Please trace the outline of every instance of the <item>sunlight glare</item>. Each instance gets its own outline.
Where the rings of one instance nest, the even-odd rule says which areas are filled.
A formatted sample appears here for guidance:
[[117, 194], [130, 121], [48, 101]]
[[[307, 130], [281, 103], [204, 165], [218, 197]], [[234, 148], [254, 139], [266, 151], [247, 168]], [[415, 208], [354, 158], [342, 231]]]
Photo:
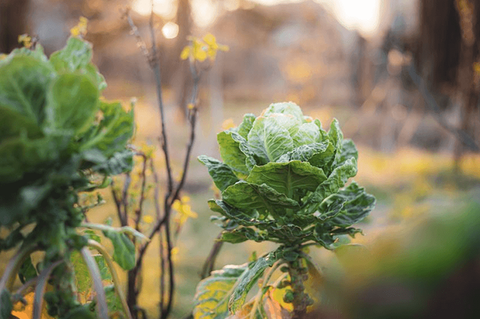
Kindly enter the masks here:
[[[153, 12], [163, 17], [167, 17], [171, 18], [175, 15], [176, 9], [175, 0], [154, 0], [154, 4], [153, 8]], [[133, 10], [142, 15], [149, 15], [151, 11], [151, 0], [135, 0], [132, 6]]]
[[213, 23], [217, 17], [218, 13], [218, 9], [216, 4], [211, 0], [192, 0], [191, 2], [193, 18], [198, 27], [205, 27]]
[[165, 24], [162, 29], [162, 33], [166, 39], [173, 39], [177, 36], [179, 32], [179, 28], [178, 24], [175, 23], [170, 21]]
[[325, 4], [332, 9], [339, 22], [348, 29], [356, 29], [365, 36], [373, 35], [379, 26], [379, 20], [381, 0], [316, 0], [317, 2]]

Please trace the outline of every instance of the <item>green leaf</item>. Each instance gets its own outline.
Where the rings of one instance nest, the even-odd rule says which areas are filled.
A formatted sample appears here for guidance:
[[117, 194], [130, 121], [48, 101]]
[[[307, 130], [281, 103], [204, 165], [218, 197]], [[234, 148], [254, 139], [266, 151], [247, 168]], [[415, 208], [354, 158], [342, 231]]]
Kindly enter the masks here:
[[321, 224], [317, 224], [314, 229], [314, 235], [316, 242], [317, 242], [325, 248], [328, 249], [333, 249], [332, 245], [333, 245], [335, 241], [334, 237], [330, 234], [330, 230], [326, 228], [325, 227], [325, 226]]
[[242, 228], [237, 228], [230, 231], [226, 231], [222, 232], [222, 236], [221, 236], [220, 240], [223, 241], [231, 243], [239, 243], [243, 242], [247, 240], [253, 240], [257, 242], [261, 242], [265, 238], [262, 236], [252, 228], [244, 227], [240, 227]]
[[358, 152], [352, 140], [348, 139], [342, 141], [342, 147], [341, 152], [337, 153], [335, 161], [335, 166], [338, 166], [346, 162], [349, 158], [353, 158], [358, 161]]
[[271, 162], [262, 166], [255, 166], [250, 173], [250, 174], [246, 181], [249, 183], [260, 185], [265, 184], [276, 190], [278, 192], [284, 194], [289, 198], [294, 199], [299, 199], [305, 195], [307, 191], [314, 191], [319, 185], [321, 183], [327, 179], [322, 169], [317, 168], [307, 163], [296, 161], [292, 161], [287, 163], [277, 163]]
[[95, 241], [99, 243], [101, 243], [101, 237], [98, 235], [92, 230], [87, 230], [83, 231], [83, 236], [84, 236], [88, 239], [94, 240]]
[[124, 233], [120, 233], [112, 230], [104, 230], [103, 232], [106, 237], [110, 239], [114, 247], [114, 252], [113, 257], [114, 261], [118, 263], [124, 270], [129, 270], [135, 267], [135, 247], [133, 243]]
[[233, 132], [222, 132], [217, 135], [217, 140], [219, 145], [220, 151], [221, 156], [225, 164], [229, 166], [239, 177], [244, 177], [248, 175], [249, 171], [246, 163], [247, 159], [247, 155], [240, 149], [240, 144], [242, 143], [246, 144], [246, 140], [241, 136], [237, 133]]
[[330, 129], [328, 133], [328, 137], [333, 145], [335, 149], [335, 150], [340, 151], [342, 147], [343, 135], [343, 134], [340, 128], [339, 123], [337, 119], [333, 119], [332, 123], [331, 121]]
[[219, 189], [220, 191], [224, 191], [228, 186], [235, 184], [239, 180], [229, 166], [213, 158], [203, 155], [202, 155], [197, 158], [200, 162], [207, 166], [208, 171], [213, 180], [215, 184]]
[[346, 196], [343, 196], [339, 194], [332, 194], [324, 199], [318, 207], [318, 211], [313, 215], [323, 222], [336, 216], [341, 212], [347, 200]]
[[94, 312], [92, 312], [89, 308], [89, 303], [85, 305], [79, 306], [71, 310], [66, 314], [64, 318], [67, 319], [97, 319], [97, 317]]
[[[322, 151], [318, 152], [314, 152], [308, 161], [314, 166], [320, 168], [322, 168], [326, 174], [330, 173], [331, 171], [331, 167], [332, 163], [335, 159], [336, 151], [333, 144], [329, 141], [326, 145], [326, 148]], [[322, 144], [320, 145], [324, 145], [326, 144]]]
[[320, 184], [314, 192], [306, 196], [303, 201], [306, 204], [304, 210], [307, 213], [313, 213], [317, 208], [314, 203], [320, 204], [326, 197], [330, 195], [338, 192], [338, 190], [344, 186], [348, 179], [355, 176], [357, 172], [357, 164], [355, 158], [351, 158], [344, 162], [341, 166], [336, 167], [327, 179], [327, 180]]
[[304, 123], [300, 126], [298, 130], [292, 137], [294, 144], [295, 147], [302, 146], [300, 145], [312, 144], [317, 142], [321, 142], [321, 136], [320, 131], [317, 125], [316, 124], [311, 122], [312, 123]]
[[[133, 166], [133, 155], [134, 155], [133, 151], [127, 149], [123, 149], [125, 150], [114, 153], [113, 156], [107, 159], [102, 162], [97, 162], [92, 168], [92, 170], [108, 175], [117, 175], [131, 170]], [[89, 160], [93, 160], [90, 157]]]
[[301, 122], [297, 121], [294, 117], [282, 114], [275, 114], [275, 116], [265, 117], [258, 117], [255, 121], [252, 128], [249, 133], [247, 139], [249, 148], [256, 158], [258, 158], [258, 162], [263, 165], [269, 162], [275, 162], [284, 154], [293, 150], [294, 146], [293, 140], [291, 136], [296, 133]]
[[98, 109], [98, 104], [99, 92], [97, 88], [92, 82], [88, 76], [74, 73], [65, 73], [60, 76], [54, 81], [47, 94], [47, 103], [46, 110], [47, 116], [52, 127], [58, 129], [72, 129], [77, 133], [81, 133], [90, 127]]
[[0, 144], [0, 169], [0, 183], [8, 183], [16, 181], [22, 178], [25, 173], [36, 170], [40, 173], [39, 167], [44, 167], [48, 164], [55, 161], [60, 157], [60, 153], [68, 144], [68, 135], [62, 136], [49, 136], [37, 139], [29, 139], [25, 136], [21, 135], [20, 137], [14, 138], [10, 138]]
[[238, 134], [244, 138], [246, 139], [248, 135], [248, 134], [253, 126], [255, 119], [256, 118], [254, 114], [248, 113], [249, 114], [245, 114], [242, 123], [239, 125], [238, 130]]
[[304, 121], [304, 117], [302, 112], [299, 106], [296, 104], [292, 102], [282, 102], [278, 103], [274, 103], [269, 106], [263, 113], [262, 116], [268, 116], [276, 113], [279, 114], [289, 115], [291, 116], [301, 123], [305, 122]]
[[9, 107], [4, 106], [0, 104], [0, 142], [8, 138], [13, 137], [17, 137], [21, 134], [25, 135], [29, 138], [35, 138], [43, 136], [41, 129], [37, 124], [37, 122], [35, 119], [28, 117], [14, 109]]
[[87, 266], [80, 253], [76, 251], [72, 252], [70, 260], [71, 260], [74, 269], [75, 277], [75, 285], [77, 289], [77, 292], [81, 294], [88, 295], [92, 289], [92, 280]]
[[255, 211], [246, 209], [242, 211], [236, 208], [229, 205], [221, 200], [209, 200], [208, 202], [209, 208], [213, 211], [221, 214], [231, 220], [235, 220], [240, 224], [246, 226], [253, 226], [263, 224], [267, 224], [270, 222], [256, 219]]
[[105, 79], [103, 75], [99, 73], [98, 69], [94, 64], [90, 63], [85, 67], [85, 74], [89, 75], [94, 81], [94, 82], [99, 90], [99, 91], [103, 91], [107, 86]]
[[112, 281], [112, 276], [103, 255], [95, 255], [94, 258], [97, 263], [102, 281], [108, 280], [106, 281]]
[[54, 67], [57, 72], [63, 72], [68, 71], [72, 72], [86, 67], [90, 63], [92, 56], [92, 45], [88, 42], [75, 37], [70, 37], [67, 42], [67, 45], [62, 49], [53, 53], [50, 57], [50, 62]]
[[133, 109], [128, 112], [125, 111], [119, 102], [109, 102], [101, 101], [100, 108], [103, 114], [103, 118], [98, 125], [86, 134], [88, 135], [85, 139], [85, 143], [80, 147], [84, 150], [95, 147], [101, 150], [106, 157], [110, 157], [117, 152], [125, 151], [125, 144], [130, 140], [133, 135], [134, 127], [134, 118]]
[[24, 283], [33, 278], [37, 276], [37, 272], [33, 264], [30, 256], [28, 256], [28, 257], [22, 264], [18, 274], [19, 278], [22, 283]]
[[122, 318], [124, 317], [122, 304], [116, 293], [115, 288], [113, 285], [109, 285], [104, 288], [106, 297], [107, 304], [110, 314], [110, 317], [115, 317], [110, 313], [115, 312], [118, 312], [122, 314]]
[[3, 59], [0, 60], [0, 67], [3, 65], [8, 64], [14, 57], [19, 56], [28, 56], [33, 58], [41, 62], [48, 62], [48, 57], [44, 54], [44, 50], [42, 46], [38, 43], [37, 42], [35, 49], [33, 50], [24, 47], [15, 49], [7, 56]]
[[240, 277], [234, 289], [229, 301], [228, 306], [231, 313], [234, 313], [241, 308], [241, 307], [245, 302], [247, 295], [251, 289], [262, 275], [267, 268], [271, 267], [276, 260], [273, 256], [273, 254], [269, 254], [268, 256], [260, 258], [253, 262], [249, 263], [248, 268]]
[[278, 192], [271, 187], [265, 184], [260, 185], [252, 184], [242, 181], [240, 181], [226, 189], [222, 194], [223, 199], [226, 203], [239, 209], [246, 209], [248, 212], [255, 208], [261, 212], [269, 212], [275, 219], [285, 214], [285, 209], [294, 208], [298, 208], [299, 206], [298, 202], [289, 198], [284, 194]]
[[240, 266], [232, 265], [228, 265], [222, 268], [221, 270], [213, 271], [210, 276], [201, 281], [197, 286], [196, 293], [194, 297], [194, 305], [193, 315], [195, 319], [203, 318], [204, 319], [222, 319], [228, 317], [228, 301], [232, 293], [234, 287], [239, 277], [245, 272], [249, 265], [245, 264]]
[[354, 181], [348, 187], [338, 193], [339, 196], [343, 196], [345, 198], [345, 202], [342, 209], [340, 213], [335, 215], [333, 219], [329, 220], [329, 223], [335, 225], [335, 226], [346, 227], [350, 226], [360, 221], [364, 218], [374, 209], [376, 201], [374, 196], [370, 195], [365, 192], [364, 188], [359, 187]]
[[13, 305], [12, 305], [10, 293], [5, 289], [0, 292], [0, 306], [1, 304], [0, 311], [0, 319], [8, 319], [12, 317], [10, 315], [13, 308]]
[[[41, 125], [45, 117], [43, 108], [46, 101], [46, 92], [54, 76], [54, 72], [49, 64], [45, 62], [41, 62], [30, 56], [14, 56], [8, 64], [3, 64], [0, 68], [0, 105], [26, 117], [31, 122]], [[1, 124], [8, 119], [1, 118]]]

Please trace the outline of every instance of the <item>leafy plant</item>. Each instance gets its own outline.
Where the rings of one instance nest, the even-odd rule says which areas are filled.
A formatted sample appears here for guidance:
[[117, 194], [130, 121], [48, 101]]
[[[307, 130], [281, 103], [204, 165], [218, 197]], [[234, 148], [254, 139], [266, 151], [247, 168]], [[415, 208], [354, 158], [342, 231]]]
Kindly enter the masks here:
[[[247, 294], [258, 280], [264, 275], [263, 283], [253, 303], [247, 305], [250, 318], [265, 318], [264, 305], [273, 289], [284, 289], [283, 303], [292, 305], [292, 318], [302, 318], [313, 301], [304, 288], [306, 280], [313, 275], [319, 276], [306, 252], [306, 246], [317, 245], [333, 250], [339, 244], [337, 239], [346, 235], [353, 236], [362, 231], [352, 226], [363, 219], [374, 207], [375, 199], [353, 181], [346, 187], [347, 180], [356, 175], [358, 154], [352, 140], [344, 140], [337, 120], [332, 121], [328, 132], [322, 129], [320, 121], [303, 115], [301, 110], [295, 103], [273, 103], [258, 117], [247, 113], [239, 127], [220, 132], [217, 137], [223, 162], [207, 156], [200, 156], [198, 160], [206, 166], [215, 184], [221, 192], [222, 200], [209, 200], [209, 209], [222, 215], [212, 217], [224, 229], [220, 241], [236, 243], [252, 240], [257, 242], [268, 241], [281, 244], [277, 249], [236, 270], [243, 270], [231, 286], [232, 277], [219, 277], [219, 273], [215, 272], [199, 284], [195, 299], [196, 305], [194, 312], [195, 318], [225, 318], [238, 312], [245, 312]], [[273, 285], [269, 284], [270, 277], [283, 263], [287, 266], [280, 269], [289, 275]], [[225, 287], [224, 291], [208, 288], [212, 281]], [[229, 269], [224, 269], [221, 273], [229, 273]]]
[[[14, 302], [22, 298], [20, 293], [10, 295], [17, 272], [23, 284], [19, 291], [25, 291], [35, 285], [33, 318], [39, 317], [44, 295], [48, 305], [48, 313], [59, 318], [95, 317], [90, 308], [96, 308], [100, 318], [108, 318], [108, 312], [99, 264], [108, 264], [112, 276], [116, 277], [111, 261], [103, 247], [92, 239], [99, 237], [90, 232], [81, 232], [79, 227], [103, 230], [106, 236], [112, 240], [115, 248], [114, 259], [124, 268], [130, 267], [134, 258], [129, 247], [133, 244], [125, 234], [142, 236], [132, 229], [119, 229], [102, 225], [82, 224], [87, 208], [79, 205], [78, 192], [89, 192], [109, 185], [109, 176], [129, 170], [132, 164], [132, 152], [125, 147], [133, 134], [133, 110], [125, 111], [119, 102], [107, 102], [100, 95], [107, 84], [92, 62], [92, 45], [78, 37], [71, 37], [64, 48], [54, 53], [48, 58], [39, 44], [29, 42], [28, 47], [17, 49], [0, 60], [0, 156], [0, 226], [9, 230], [9, 236], [0, 239], [0, 252], [19, 247], [17, 253], [9, 263], [0, 282], [1, 306], [0, 318], [8, 318]], [[83, 259], [90, 275], [96, 292], [96, 302], [83, 306], [77, 300], [78, 287], [73, 259]], [[33, 251], [44, 251], [43, 260], [34, 267], [29, 256]], [[87, 246], [94, 247], [103, 257], [93, 258]], [[47, 283], [52, 287], [48, 293], [44, 294]], [[129, 316], [128, 309], [124, 307], [125, 315]]]
[[[123, 226], [130, 224], [138, 231], [143, 231], [149, 240], [137, 246], [138, 250], [138, 257], [128, 273], [127, 284], [127, 302], [134, 318], [147, 318], [148, 314], [139, 301], [139, 296], [142, 290], [142, 272], [145, 267], [144, 263], [147, 250], [155, 237], [158, 238], [160, 248], [158, 249], [160, 274], [159, 279], [159, 298], [158, 302], [159, 312], [159, 318], [164, 319], [169, 317], [173, 308], [176, 285], [173, 255], [176, 250], [177, 238], [184, 224], [189, 217], [197, 217], [188, 203], [190, 197], [182, 195], [187, 176], [192, 149], [195, 141], [195, 135], [198, 112], [198, 96], [201, 77], [213, 64], [218, 51], [227, 51], [228, 47], [217, 43], [215, 38], [212, 34], [208, 34], [201, 39], [194, 37], [188, 37], [189, 43], [182, 52], [180, 58], [188, 61], [193, 82], [193, 86], [188, 101], [185, 106], [187, 123], [189, 133], [185, 150], [185, 154], [181, 165], [182, 169], [178, 180], [174, 179], [173, 158], [169, 145], [170, 141], [167, 132], [168, 119], [165, 111], [162, 94], [162, 78], [154, 25], [155, 13], [151, 10], [149, 24], [150, 42], [151, 46], [146, 44], [142, 35], [131, 17], [129, 10], [125, 10], [124, 17], [130, 26], [131, 34], [135, 36], [138, 47], [142, 52], [154, 74], [160, 120], [161, 124], [159, 128], [160, 155], [164, 161], [160, 168], [155, 158], [154, 146], [143, 146], [138, 148], [135, 153], [138, 164], [132, 172], [126, 172], [122, 178], [116, 178], [112, 184], [112, 195], [115, 201], [118, 219]], [[159, 172], [164, 169], [166, 179], [165, 188], [161, 186]], [[148, 201], [154, 208], [154, 214], [147, 214], [146, 205]], [[153, 196], [149, 196], [151, 188]]]

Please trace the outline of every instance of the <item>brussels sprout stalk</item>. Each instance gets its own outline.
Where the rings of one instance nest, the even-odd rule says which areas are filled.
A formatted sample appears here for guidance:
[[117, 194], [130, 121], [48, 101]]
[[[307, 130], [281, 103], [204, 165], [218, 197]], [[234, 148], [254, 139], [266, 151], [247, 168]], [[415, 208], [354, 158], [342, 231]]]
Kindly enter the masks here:
[[[340, 237], [352, 236], [362, 231], [352, 226], [366, 217], [375, 205], [375, 198], [353, 181], [346, 187], [347, 181], [356, 175], [358, 153], [352, 140], [344, 140], [337, 120], [333, 120], [328, 131], [323, 130], [321, 122], [304, 115], [296, 103], [273, 103], [257, 118], [252, 114], [245, 115], [243, 121], [238, 127], [221, 132], [217, 137], [223, 162], [207, 156], [200, 156], [199, 161], [204, 164], [221, 194], [221, 200], [209, 200], [209, 208], [223, 216], [214, 218], [224, 230], [219, 240], [236, 244], [249, 240], [259, 242], [268, 241], [280, 244], [279, 248], [252, 262], [238, 280], [239, 284], [233, 290], [228, 306], [229, 313], [233, 314], [241, 309], [249, 289], [261, 276], [264, 271], [280, 259], [286, 261], [288, 266], [281, 269], [289, 274], [289, 280], [282, 280], [278, 289], [285, 289], [284, 301], [293, 305], [292, 317], [296, 319], [304, 317], [308, 308], [313, 302], [305, 289], [305, 282], [310, 280], [309, 269], [303, 248], [313, 244], [330, 250], [335, 248]], [[194, 313], [216, 313], [225, 308], [204, 304], [199, 298]], [[197, 296], [205, 298], [203, 289], [212, 278], [208, 277], [198, 287]], [[261, 293], [266, 296], [270, 289], [262, 289]], [[270, 294], [265, 299], [272, 298]]]

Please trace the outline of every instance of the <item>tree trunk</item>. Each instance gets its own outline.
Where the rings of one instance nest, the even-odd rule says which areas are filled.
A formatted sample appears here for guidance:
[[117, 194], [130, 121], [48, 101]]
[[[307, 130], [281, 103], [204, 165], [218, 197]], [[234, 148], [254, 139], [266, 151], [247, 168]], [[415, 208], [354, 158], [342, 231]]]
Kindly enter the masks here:
[[15, 48], [19, 47], [18, 40], [18, 36], [28, 32], [26, 20], [28, 12], [29, 0], [0, 0], [0, 53], [8, 53]]

